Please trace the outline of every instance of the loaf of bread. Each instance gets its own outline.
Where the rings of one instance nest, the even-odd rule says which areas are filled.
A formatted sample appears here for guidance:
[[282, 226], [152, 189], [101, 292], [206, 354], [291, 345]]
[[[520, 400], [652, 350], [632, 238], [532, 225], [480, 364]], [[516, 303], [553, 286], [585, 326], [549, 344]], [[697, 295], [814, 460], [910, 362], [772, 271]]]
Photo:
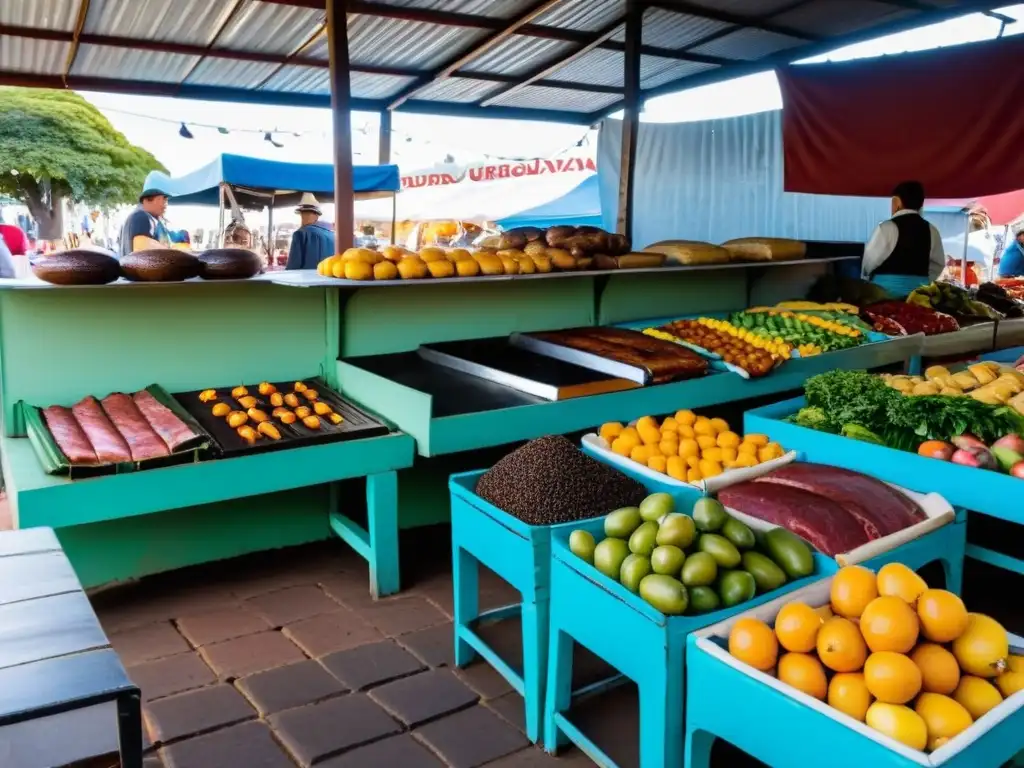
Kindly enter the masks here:
[[730, 252], [720, 246], [700, 241], [673, 240], [657, 242], [646, 247], [643, 252], [661, 254], [666, 257], [667, 265], [698, 265], [724, 263], [731, 261]]
[[722, 246], [730, 255], [732, 261], [786, 261], [803, 259], [806, 255], [806, 245], [803, 241], [781, 238], [751, 237], [728, 240]]

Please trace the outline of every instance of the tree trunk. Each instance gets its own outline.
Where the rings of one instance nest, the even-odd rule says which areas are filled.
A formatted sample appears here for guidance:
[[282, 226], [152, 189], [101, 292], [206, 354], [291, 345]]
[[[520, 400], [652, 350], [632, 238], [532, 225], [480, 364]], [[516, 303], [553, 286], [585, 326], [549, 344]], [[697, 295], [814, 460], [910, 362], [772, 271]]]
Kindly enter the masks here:
[[23, 199], [33, 218], [37, 221], [40, 240], [61, 241], [64, 234], [63, 197], [52, 193], [51, 186], [48, 180], [38, 181], [24, 175], [19, 175], [19, 185], [23, 193]]

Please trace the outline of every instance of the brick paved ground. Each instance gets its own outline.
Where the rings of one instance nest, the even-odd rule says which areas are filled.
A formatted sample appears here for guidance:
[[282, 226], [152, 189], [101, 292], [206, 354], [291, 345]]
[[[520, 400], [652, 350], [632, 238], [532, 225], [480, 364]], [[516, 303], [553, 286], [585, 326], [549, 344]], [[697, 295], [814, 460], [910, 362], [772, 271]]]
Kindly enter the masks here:
[[[426, 768], [559, 768], [579, 768], [593, 764], [575, 749], [556, 759], [529, 745], [523, 734], [523, 700], [488, 666], [478, 662], [464, 670], [452, 669], [452, 592], [447, 528], [410, 531], [403, 540], [403, 593], [375, 603], [368, 595], [366, 564], [338, 542], [267, 553], [150, 578], [92, 596], [98, 615], [131, 675], [143, 690], [149, 747], [146, 768]], [[572, 717], [622, 768], [637, 765], [638, 706], [633, 685], [582, 704]], [[1012, 631], [1023, 631], [1019, 610], [1009, 611], [998, 597], [1008, 585], [1006, 572], [980, 573], [974, 564], [968, 568], [967, 601], [1003, 620]], [[521, 660], [517, 622], [507, 622], [484, 631], [495, 648], [517, 668]], [[481, 608], [490, 608], [516, 601], [517, 593], [497, 577], [481, 569]], [[578, 649], [574, 687], [606, 677], [610, 669]], [[734, 768], [760, 764], [718, 742], [715, 765]], [[109, 758], [86, 764], [90, 768], [112, 768]]]
[[[149, 752], [146, 768], [285, 768], [315, 765], [325, 768], [433, 767], [553, 768], [592, 765], [575, 749], [556, 759], [531, 746], [523, 734], [523, 701], [490, 667], [478, 662], [464, 670], [452, 669], [451, 574], [444, 553], [417, 563], [403, 552], [405, 591], [376, 603], [368, 596], [366, 564], [340, 544], [333, 542], [179, 571], [92, 595], [98, 615], [132, 677], [142, 687]], [[518, 593], [491, 573], [481, 572], [481, 606], [487, 608], [514, 602]], [[491, 628], [494, 643], [518, 664], [517, 622]], [[627, 765], [635, 762], [635, 736], [615, 727], [608, 731]], [[426, 552], [447, 553], [446, 531], [418, 532], [415, 541]], [[625, 691], [620, 709], [633, 710], [626, 718], [606, 707], [596, 715], [636, 729], [635, 700]], [[581, 658], [578, 679], [596, 679], [606, 672], [595, 659]]]

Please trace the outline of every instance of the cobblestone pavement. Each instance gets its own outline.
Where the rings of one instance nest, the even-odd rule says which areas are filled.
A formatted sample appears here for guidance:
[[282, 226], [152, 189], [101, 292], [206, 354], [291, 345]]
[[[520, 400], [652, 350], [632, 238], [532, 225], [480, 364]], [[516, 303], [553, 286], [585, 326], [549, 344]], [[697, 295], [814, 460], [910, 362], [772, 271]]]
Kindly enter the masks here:
[[[409, 563], [403, 552], [403, 592], [375, 603], [369, 596], [367, 565], [338, 542], [332, 542], [182, 570], [93, 594], [93, 603], [115, 649], [143, 693], [148, 752], [146, 768], [290, 768], [314, 765], [324, 768], [434, 768], [438, 767], [549, 768], [593, 765], [576, 749], [554, 759], [530, 744], [523, 733], [523, 701], [489, 665], [477, 661], [465, 669], [452, 668], [452, 587], [449, 561]], [[627, 689], [618, 710], [598, 707], [597, 715], [620, 725], [609, 730], [626, 765], [636, 764], [636, 702]], [[482, 568], [480, 606], [484, 609], [516, 602], [517, 592]], [[514, 665], [519, 664], [518, 622], [491, 627], [492, 641]], [[578, 662], [580, 681], [608, 674], [592, 656]], [[447, 552], [443, 531], [417, 534], [438, 540], [421, 551]]]

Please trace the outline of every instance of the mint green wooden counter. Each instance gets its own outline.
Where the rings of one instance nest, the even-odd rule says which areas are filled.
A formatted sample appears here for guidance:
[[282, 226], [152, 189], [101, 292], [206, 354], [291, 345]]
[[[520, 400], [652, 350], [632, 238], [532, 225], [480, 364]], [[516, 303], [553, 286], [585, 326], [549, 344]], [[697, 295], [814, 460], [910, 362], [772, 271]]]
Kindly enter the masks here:
[[[0, 377], [4, 418], [0, 454], [14, 520], [18, 527], [53, 526], [84, 585], [90, 587], [208, 561], [339, 536], [369, 561], [373, 594], [398, 591], [398, 469], [412, 465], [413, 438], [400, 433], [357, 441], [333, 443], [75, 481], [44, 474], [21, 425], [17, 403], [71, 405], [85, 395], [136, 390], [156, 381], [172, 392], [323, 375], [335, 387], [339, 322], [337, 292], [321, 288], [302, 292], [256, 280], [243, 282], [65, 288], [25, 287], [0, 280]], [[366, 526], [355, 523], [365, 509]]]

